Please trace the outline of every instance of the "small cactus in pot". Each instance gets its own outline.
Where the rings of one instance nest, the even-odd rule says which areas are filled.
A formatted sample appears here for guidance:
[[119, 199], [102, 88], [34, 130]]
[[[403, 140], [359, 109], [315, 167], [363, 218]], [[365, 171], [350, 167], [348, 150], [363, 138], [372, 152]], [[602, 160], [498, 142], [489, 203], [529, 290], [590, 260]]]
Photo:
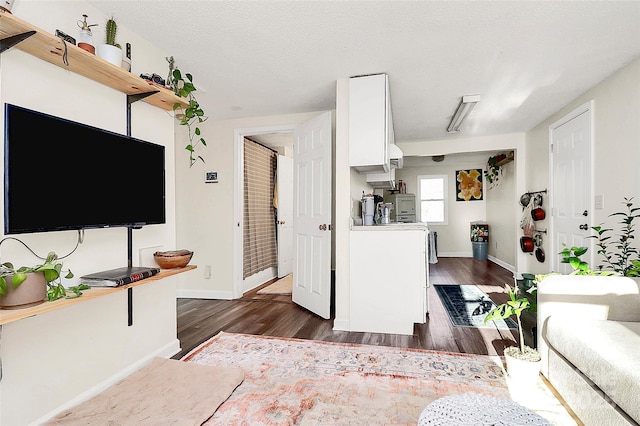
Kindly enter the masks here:
[[108, 44], [116, 47], [121, 48], [121, 46], [115, 42], [116, 35], [117, 31], [117, 24], [113, 16], [107, 20], [106, 25], [106, 44]]

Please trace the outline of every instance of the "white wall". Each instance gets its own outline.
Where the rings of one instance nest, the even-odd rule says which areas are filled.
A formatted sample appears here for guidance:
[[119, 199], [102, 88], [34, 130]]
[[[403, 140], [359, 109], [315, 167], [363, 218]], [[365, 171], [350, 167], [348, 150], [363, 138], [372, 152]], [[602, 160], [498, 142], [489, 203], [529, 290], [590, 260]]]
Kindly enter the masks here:
[[[489, 258], [500, 265], [515, 272], [517, 261], [517, 252], [519, 245], [519, 236], [517, 236], [519, 229], [519, 212], [518, 208], [519, 196], [516, 190], [516, 182], [517, 178], [516, 161], [501, 166], [503, 175], [496, 186], [489, 188], [486, 182], [487, 188], [485, 195], [486, 201], [486, 217], [490, 227]], [[512, 215], [515, 209], [516, 216]]]
[[[84, 396], [105, 381], [113, 380], [154, 356], [169, 356], [180, 350], [176, 332], [175, 278], [134, 288], [134, 325], [128, 328], [126, 291], [81, 303], [75, 306], [3, 325], [0, 346], [3, 378], [0, 382], [0, 424], [26, 424], [40, 418], [73, 398]], [[9, 49], [0, 56], [0, 98], [3, 103], [11, 103], [119, 133], [126, 134], [126, 95], [15, 49]], [[174, 121], [167, 112], [141, 102], [132, 105], [132, 136], [166, 146], [166, 166], [167, 224], [146, 227], [133, 233], [134, 265], [154, 266], [152, 252], [156, 248], [175, 249]], [[77, 276], [127, 265], [127, 232], [125, 228], [88, 230], [83, 242], [63, 263]], [[95, 22], [103, 23], [107, 15], [83, 2], [16, 1], [12, 10], [14, 15], [50, 33], [58, 29], [74, 36], [78, 31], [76, 22], [84, 12]], [[125, 28], [120, 26], [118, 40], [133, 44], [133, 73], [153, 71], [163, 75], [167, 68], [164, 58], [167, 54]], [[62, 256], [72, 251], [77, 241], [77, 231], [14, 235], [43, 257], [51, 250]], [[44, 209], [81, 209], [82, 200], [65, 199], [64, 188], [56, 188], [56, 168], [55, 164], [50, 170], [34, 171], [34, 178], [41, 177], [43, 186], [59, 192], [59, 197]], [[0, 248], [1, 261], [32, 265], [38, 261], [19, 243], [7, 239]], [[34, 130], [34, 137], [48, 138], [54, 145], [63, 135], [41, 135]], [[87, 189], [91, 190], [90, 176], [77, 176], [87, 181]], [[0, 196], [0, 211], [4, 207]]]
[[[534, 188], [549, 187], [549, 126], [586, 102], [594, 100], [593, 125], [594, 130], [592, 167], [593, 173], [593, 194], [604, 196], [604, 209], [593, 211], [592, 224], [597, 225], [604, 222], [609, 227], [618, 228], [617, 220], [608, 217], [611, 213], [623, 211], [623, 197], [635, 197], [635, 207], [640, 206], [640, 176], [637, 172], [640, 159], [640, 58], [615, 73], [570, 103], [527, 133], [527, 162], [536, 166], [528, 169], [526, 178], [529, 187]], [[549, 263], [539, 264], [534, 258], [528, 260], [522, 272], [543, 273], [549, 272]], [[596, 258], [593, 267], [601, 261]], [[640, 245], [640, 240], [635, 240], [636, 246]], [[547, 253], [547, 257], [557, 254]]]

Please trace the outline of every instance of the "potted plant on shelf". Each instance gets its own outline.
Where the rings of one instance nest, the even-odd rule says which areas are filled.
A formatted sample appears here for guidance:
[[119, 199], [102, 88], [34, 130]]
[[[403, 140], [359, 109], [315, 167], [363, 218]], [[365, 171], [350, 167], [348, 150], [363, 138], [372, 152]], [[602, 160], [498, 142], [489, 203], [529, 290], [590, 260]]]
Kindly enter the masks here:
[[489, 188], [492, 188], [497, 185], [502, 175], [502, 167], [498, 163], [506, 158], [506, 154], [500, 154], [493, 156], [489, 157], [485, 169], [484, 174], [486, 179], [489, 184]]
[[[5, 262], [0, 267], [0, 307], [6, 309], [14, 309], [32, 306], [42, 303], [46, 300], [53, 301], [64, 297], [69, 298], [79, 297], [82, 293], [81, 291], [90, 288], [85, 285], [74, 286], [68, 290], [61, 284], [62, 269], [63, 263], [59, 261], [57, 256], [54, 252], [50, 252], [42, 264], [27, 267], [23, 266], [16, 269], [11, 262]], [[64, 277], [68, 279], [74, 277], [70, 269]]]
[[[505, 286], [510, 298], [507, 302], [497, 306], [489, 312], [485, 318], [484, 322], [497, 319], [505, 319], [515, 315], [517, 320], [519, 339], [519, 346], [508, 347], [504, 351], [507, 372], [513, 379], [530, 383], [535, 382], [538, 377], [540, 369], [541, 359], [539, 352], [535, 349], [525, 345], [521, 320], [521, 315], [523, 311], [531, 309], [532, 305], [526, 297], [519, 297], [518, 292], [518, 288], [512, 288], [508, 285]], [[534, 297], [538, 287], [533, 286], [528, 290]]]
[[105, 39], [105, 43], [98, 45], [97, 54], [98, 56], [116, 66], [120, 67], [122, 63], [122, 50], [120, 45], [115, 40], [117, 32], [117, 24], [113, 16], [106, 21]]
[[188, 73], [182, 74], [180, 70], [175, 66], [175, 62], [173, 56], [165, 58], [169, 63], [169, 75], [166, 84], [173, 90], [175, 94], [188, 100], [188, 105], [185, 109], [181, 103], [175, 103], [173, 107], [174, 117], [178, 120], [180, 125], [186, 126], [188, 131], [189, 142], [185, 149], [189, 152], [190, 168], [199, 160], [205, 162], [202, 156], [196, 155], [195, 151], [199, 143], [206, 147], [206, 140], [202, 137], [202, 133], [200, 129], [197, 125], [207, 120], [203, 110], [196, 98], [193, 92], [197, 90], [194, 84], [192, 75]]

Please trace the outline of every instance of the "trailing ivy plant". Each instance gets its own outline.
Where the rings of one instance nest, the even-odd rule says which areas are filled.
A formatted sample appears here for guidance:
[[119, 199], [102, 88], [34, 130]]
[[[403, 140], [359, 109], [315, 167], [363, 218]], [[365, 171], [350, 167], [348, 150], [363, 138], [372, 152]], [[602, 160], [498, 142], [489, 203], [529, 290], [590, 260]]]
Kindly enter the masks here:
[[[27, 274], [32, 273], [43, 272], [47, 285], [47, 297], [50, 302], [62, 298], [74, 298], [82, 295], [81, 291], [91, 288], [83, 284], [65, 289], [61, 282], [62, 270], [63, 263], [58, 260], [58, 255], [54, 252], [50, 252], [42, 264], [31, 266], [23, 266], [19, 268], [15, 268], [11, 262], [6, 262], [1, 265], [0, 270], [0, 295], [7, 295], [7, 278], [11, 276], [11, 282], [14, 289], [16, 289], [27, 279]], [[66, 279], [73, 278], [73, 273], [69, 270], [65, 277]]]
[[502, 175], [502, 167], [497, 163], [505, 157], [502, 153], [501, 155], [491, 156], [488, 160], [484, 172], [484, 176], [488, 183], [490, 188], [492, 188], [498, 184], [499, 180]]
[[202, 156], [196, 154], [196, 149], [199, 144], [206, 146], [206, 140], [202, 137], [202, 133], [198, 125], [208, 119], [193, 93], [197, 90], [194, 84], [192, 75], [188, 73], [183, 74], [175, 65], [173, 56], [165, 58], [169, 63], [169, 75], [166, 84], [173, 90], [176, 95], [187, 99], [189, 105], [185, 108], [181, 103], [175, 103], [173, 106], [174, 117], [178, 120], [180, 124], [187, 127], [188, 131], [189, 143], [185, 148], [189, 153], [190, 168], [199, 160], [205, 162]]
[[603, 228], [602, 225], [591, 227], [597, 234], [589, 238], [597, 238], [597, 253], [604, 257], [604, 264], [599, 265], [599, 269], [613, 271], [623, 276], [636, 277], [640, 277], [640, 258], [638, 249], [633, 246], [635, 226], [634, 221], [640, 217], [640, 207], [633, 207], [633, 198], [625, 198], [623, 203], [626, 209], [625, 211], [613, 213], [609, 217], [620, 217], [620, 228], [615, 235], [618, 239], [612, 239], [611, 232], [614, 232], [612, 228]]

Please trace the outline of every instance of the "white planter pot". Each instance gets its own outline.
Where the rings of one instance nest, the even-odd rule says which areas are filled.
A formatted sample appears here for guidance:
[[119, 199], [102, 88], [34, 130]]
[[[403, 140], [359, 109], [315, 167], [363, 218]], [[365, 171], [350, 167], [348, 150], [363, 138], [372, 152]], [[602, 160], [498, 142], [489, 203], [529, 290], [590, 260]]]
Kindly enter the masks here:
[[509, 377], [518, 382], [530, 383], [534, 383], [538, 380], [541, 364], [541, 360], [536, 361], [524, 360], [516, 358], [510, 355], [505, 350], [505, 355], [506, 367]]
[[105, 60], [118, 67], [121, 67], [123, 54], [122, 49], [112, 45], [104, 44], [99, 44], [97, 50], [97, 56]]

